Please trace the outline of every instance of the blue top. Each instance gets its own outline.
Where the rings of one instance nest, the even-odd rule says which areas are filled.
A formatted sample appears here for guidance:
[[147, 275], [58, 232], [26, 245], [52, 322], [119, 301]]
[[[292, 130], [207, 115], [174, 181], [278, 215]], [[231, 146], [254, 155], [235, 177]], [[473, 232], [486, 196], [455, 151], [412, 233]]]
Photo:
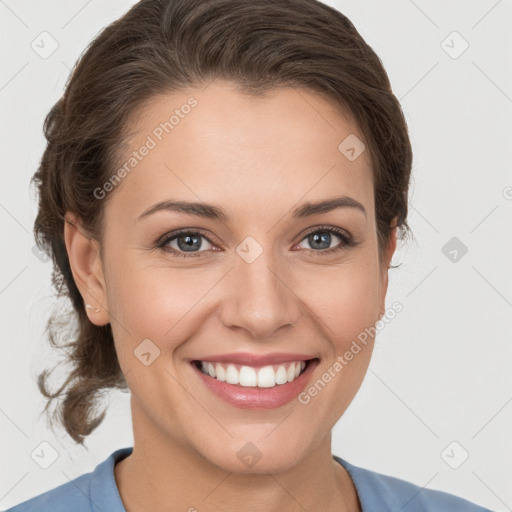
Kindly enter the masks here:
[[[414, 484], [400, 479], [355, 466], [334, 455], [333, 458], [346, 469], [353, 481], [357, 491], [363, 512], [493, 512], [488, 509], [446, 492], [422, 488]], [[133, 447], [127, 447], [116, 450], [105, 460], [96, 466], [94, 471], [87, 473], [11, 508], [7, 512], [89, 512], [126, 512], [117, 489], [114, 474], [114, 464], [131, 454]]]

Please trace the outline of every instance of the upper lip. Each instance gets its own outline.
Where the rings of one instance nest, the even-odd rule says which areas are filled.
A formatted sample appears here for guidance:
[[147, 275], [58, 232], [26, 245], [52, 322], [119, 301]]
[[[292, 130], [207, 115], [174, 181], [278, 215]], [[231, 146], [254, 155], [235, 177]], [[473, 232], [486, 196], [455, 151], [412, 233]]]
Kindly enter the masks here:
[[314, 356], [296, 353], [274, 353], [262, 355], [246, 353], [231, 353], [227, 354], [220, 354], [193, 359], [196, 360], [210, 362], [229, 363], [252, 366], [262, 366], [295, 361], [305, 361], [316, 358]]

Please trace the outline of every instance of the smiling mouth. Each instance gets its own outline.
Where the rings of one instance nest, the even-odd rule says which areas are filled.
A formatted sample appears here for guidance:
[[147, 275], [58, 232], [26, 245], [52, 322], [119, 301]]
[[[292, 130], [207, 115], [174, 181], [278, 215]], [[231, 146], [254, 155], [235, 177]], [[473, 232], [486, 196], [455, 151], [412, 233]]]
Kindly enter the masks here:
[[264, 388], [268, 388], [277, 387], [292, 382], [305, 372], [309, 365], [318, 358], [302, 361], [293, 361], [277, 364], [256, 367], [230, 363], [210, 362], [197, 360], [193, 360], [192, 363], [196, 368], [204, 374], [216, 380], [243, 387]]

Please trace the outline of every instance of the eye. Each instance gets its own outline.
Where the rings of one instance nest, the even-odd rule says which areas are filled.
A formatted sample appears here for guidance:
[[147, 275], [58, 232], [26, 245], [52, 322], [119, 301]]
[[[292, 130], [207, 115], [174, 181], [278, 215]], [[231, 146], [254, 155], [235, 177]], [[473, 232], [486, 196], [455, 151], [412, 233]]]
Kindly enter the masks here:
[[[190, 228], [167, 234], [154, 244], [156, 247], [166, 252], [172, 256], [187, 258], [207, 255], [212, 253], [208, 249], [218, 250], [208, 236], [203, 231], [191, 230]], [[318, 227], [305, 236], [300, 243], [308, 243], [313, 249], [306, 249], [306, 251], [315, 255], [324, 255], [343, 250], [356, 245], [356, 243], [349, 234], [339, 228], [331, 227]], [[337, 246], [331, 247], [333, 240], [333, 235], [341, 241]], [[211, 246], [204, 247], [203, 240], [206, 240], [206, 244]], [[300, 247], [299, 243], [296, 247]]]
[[157, 242], [157, 247], [158, 247], [174, 256], [180, 256], [184, 257], [195, 256], [200, 256], [203, 251], [198, 250], [203, 247], [202, 239], [206, 240], [207, 244], [213, 245], [207, 236], [199, 231], [183, 230], [171, 234], [167, 234], [161, 241]]
[[[309, 253], [314, 253], [320, 255], [339, 251], [355, 245], [355, 243], [351, 236], [346, 233], [341, 229], [333, 227], [320, 227], [309, 233], [300, 243], [306, 242], [314, 249], [307, 249]], [[333, 241], [333, 235], [342, 242], [331, 248], [331, 244]]]

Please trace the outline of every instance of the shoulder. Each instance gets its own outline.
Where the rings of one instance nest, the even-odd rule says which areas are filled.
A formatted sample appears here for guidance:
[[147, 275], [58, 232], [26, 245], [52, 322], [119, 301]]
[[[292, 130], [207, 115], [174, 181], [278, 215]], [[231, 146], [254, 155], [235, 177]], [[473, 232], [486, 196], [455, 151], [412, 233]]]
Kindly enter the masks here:
[[486, 508], [458, 496], [442, 491], [424, 488], [404, 480], [352, 465], [339, 457], [333, 456], [346, 469], [353, 481], [361, 502], [363, 512], [375, 510], [382, 512], [388, 512], [400, 510], [402, 512], [434, 512], [447, 511], [468, 512], [493, 512]]
[[5, 512], [47, 512], [45, 511], [61, 512], [72, 509], [75, 512], [90, 511], [91, 509], [89, 502], [91, 473], [88, 473], [75, 479], [43, 493], [19, 504]]
[[7, 510], [6, 512], [67, 512], [71, 511], [76, 512], [114, 512], [124, 512], [115, 481], [113, 470], [115, 462], [125, 457], [131, 453], [132, 447], [119, 449], [115, 451], [92, 471], [76, 478], [57, 487], [25, 501]]

